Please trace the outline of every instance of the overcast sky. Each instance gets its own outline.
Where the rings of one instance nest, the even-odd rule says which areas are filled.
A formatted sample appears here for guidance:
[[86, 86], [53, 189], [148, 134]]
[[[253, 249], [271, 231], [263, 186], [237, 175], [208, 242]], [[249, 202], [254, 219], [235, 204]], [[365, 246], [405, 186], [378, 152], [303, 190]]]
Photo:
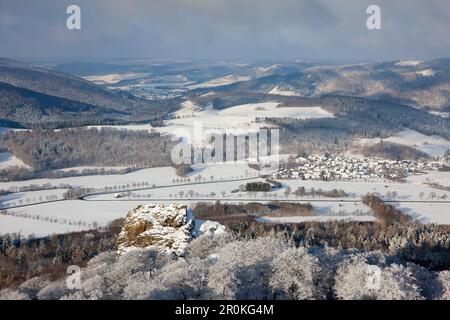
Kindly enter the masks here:
[[[229, 60], [239, 59], [262, 60], [290, 60], [294, 59], [313, 60], [378, 61], [402, 58], [413, 58], [426, 59], [440, 57], [450, 57], [450, 1], [444, 0], [214, 0], [0, 0], [0, 56], [13, 58], [36, 57], [87, 57], [132, 58], [196, 59]], [[66, 28], [66, 7], [71, 4], [80, 5], [82, 12], [82, 30], [72, 32]], [[381, 8], [383, 29], [371, 31], [366, 28], [366, 9], [371, 4], [378, 4]]]

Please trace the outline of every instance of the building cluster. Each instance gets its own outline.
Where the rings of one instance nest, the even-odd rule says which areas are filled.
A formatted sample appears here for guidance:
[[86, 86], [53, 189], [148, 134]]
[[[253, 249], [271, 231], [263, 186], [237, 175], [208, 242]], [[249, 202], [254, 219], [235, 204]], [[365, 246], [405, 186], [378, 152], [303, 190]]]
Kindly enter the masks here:
[[273, 178], [282, 179], [323, 180], [321, 181], [336, 180], [367, 179], [379, 178], [394, 179], [402, 179], [412, 174], [421, 174], [433, 170], [437, 170], [444, 165], [444, 159], [436, 160], [422, 160], [418, 161], [406, 160], [385, 160], [373, 158], [365, 158], [345, 157], [338, 155], [329, 154], [321, 156], [313, 155], [305, 157], [300, 157], [292, 161], [273, 175]]

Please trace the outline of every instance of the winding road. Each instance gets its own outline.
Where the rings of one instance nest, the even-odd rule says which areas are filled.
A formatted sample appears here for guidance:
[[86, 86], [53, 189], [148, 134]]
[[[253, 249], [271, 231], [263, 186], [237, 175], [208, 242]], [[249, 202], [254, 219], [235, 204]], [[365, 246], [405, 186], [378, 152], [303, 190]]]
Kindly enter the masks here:
[[[78, 200], [82, 201], [97, 202], [114, 202], [118, 201], [129, 202], [143, 202], [147, 201], [152, 202], [181, 202], [213, 202], [217, 201], [238, 202], [269, 202], [276, 201], [280, 202], [309, 203], [362, 203], [361, 198], [320, 199], [320, 197], [314, 198], [309, 197], [297, 198], [252, 197], [238, 197], [232, 198], [228, 197], [224, 198], [212, 197], [201, 197], [167, 198], [156, 197], [148, 198], [143, 197], [132, 199], [127, 199], [123, 198], [117, 199], [92, 199], [92, 197], [121, 193], [133, 192], [191, 186], [214, 184], [219, 184], [231, 182], [249, 182], [261, 179], [261, 177], [254, 177], [250, 178], [228, 179], [224, 180], [196, 182], [176, 184], [163, 185], [125, 190], [121, 190], [98, 192], [93, 193], [79, 197]], [[450, 204], [450, 200], [402, 200], [384, 200], [385, 203], [393, 203], [397, 204], [402, 203], [446, 204]], [[56, 200], [46, 201], [1, 208], [0, 209], [10, 209], [23, 208], [45, 204], [75, 200], [77, 199], [58, 199]]]

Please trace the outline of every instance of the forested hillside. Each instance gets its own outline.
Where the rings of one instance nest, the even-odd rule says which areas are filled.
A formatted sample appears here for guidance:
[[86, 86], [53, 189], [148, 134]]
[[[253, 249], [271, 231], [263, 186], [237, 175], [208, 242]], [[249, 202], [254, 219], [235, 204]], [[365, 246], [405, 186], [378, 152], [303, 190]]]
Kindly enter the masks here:
[[178, 106], [178, 101], [151, 101], [136, 97], [126, 92], [120, 91], [113, 91], [72, 75], [46, 69], [7, 59], [0, 59], [0, 121], [10, 121], [14, 124], [29, 127], [36, 125], [48, 127], [60, 127], [77, 126], [88, 124], [126, 123], [132, 121], [149, 121], [159, 119], [174, 111]]
[[92, 124], [119, 121], [125, 121], [128, 115], [124, 112], [66, 99], [39, 93], [0, 82], [0, 119], [17, 123], [26, 127], [32, 127], [36, 125], [58, 126], [76, 126], [86, 124]]
[[163, 137], [156, 133], [151, 133], [147, 131], [123, 131], [111, 129], [95, 129], [77, 128], [79, 129], [47, 130], [38, 130], [19, 132], [9, 132], [0, 137], [0, 143], [18, 157], [37, 171], [65, 168], [75, 166], [117, 166], [144, 167], [167, 166], [171, 165], [170, 155], [172, 142], [168, 136]]

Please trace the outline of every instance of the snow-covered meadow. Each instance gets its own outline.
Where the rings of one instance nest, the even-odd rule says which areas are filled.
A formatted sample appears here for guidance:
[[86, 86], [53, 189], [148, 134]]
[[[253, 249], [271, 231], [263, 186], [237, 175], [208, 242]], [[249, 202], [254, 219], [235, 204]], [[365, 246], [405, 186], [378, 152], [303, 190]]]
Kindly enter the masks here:
[[42, 190], [36, 191], [20, 192], [8, 194], [0, 197], [0, 209], [5, 208], [9, 206], [18, 206], [39, 203], [57, 200], [63, 199], [63, 195], [67, 192], [67, 189], [53, 189], [49, 190]]
[[[56, 186], [63, 184], [83, 188], [102, 188], [107, 187], [129, 185], [131, 186], [136, 183], [148, 182], [149, 186], [156, 185], [169, 185], [174, 184], [176, 179], [183, 180], [176, 174], [176, 170], [172, 167], [159, 167], [157, 168], [151, 168], [134, 171], [126, 174], [100, 175], [84, 176], [55, 179], [37, 179], [22, 181], [0, 182], [0, 190], [6, 190], [16, 187], [22, 187], [32, 185], [40, 185], [49, 184]], [[186, 179], [190, 179], [194, 183], [197, 176], [200, 175], [208, 180], [212, 177], [217, 180], [223, 180], [236, 179], [248, 177], [255, 177], [259, 172], [249, 167], [244, 163], [233, 164], [225, 163], [222, 164], [209, 164], [193, 166], [193, 171], [187, 175]]]
[[[361, 212], [367, 216], [371, 214], [369, 208], [360, 202], [362, 196], [369, 193], [378, 193], [384, 200], [397, 207], [421, 222], [428, 223], [450, 224], [450, 203], [442, 203], [444, 198], [450, 201], [450, 191], [438, 190], [420, 182], [397, 183], [375, 179], [369, 182], [361, 181], [333, 181], [291, 180], [279, 180], [285, 186], [270, 193], [263, 193], [231, 192], [246, 182], [231, 182], [200, 186], [193, 188], [178, 187], [138, 192], [139, 197], [145, 198], [150, 194], [152, 198], [176, 199], [189, 198], [187, 194], [191, 188], [202, 197], [217, 199], [222, 201], [243, 199], [247, 200], [260, 201], [288, 200], [293, 201], [311, 202], [319, 214], [331, 216], [354, 215], [355, 213], [365, 219]], [[311, 188], [317, 190], [329, 191], [335, 189], [343, 189], [349, 196], [344, 198], [314, 197], [310, 196], [298, 197], [291, 193], [287, 197], [285, 193], [288, 186], [294, 191], [303, 186], [308, 192]], [[340, 200], [356, 202], [339, 203]], [[178, 194], [183, 191], [183, 198]], [[359, 220], [359, 216], [352, 218]], [[449, 174], [443, 173], [449, 178]]]
[[30, 168], [24, 162], [15, 156], [8, 152], [3, 152], [1, 153], [0, 154], [0, 170], [5, 169], [9, 167], [17, 166], [19, 167]]
[[279, 103], [275, 102], [271, 102], [239, 105], [222, 110], [217, 110], [210, 108], [202, 110], [189, 100], [182, 104], [182, 108], [173, 114], [173, 119], [167, 120], [164, 127], [154, 128], [159, 132], [167, 134], [173, 134], [177, 136], [182, 136], [193, 135], [194, 127], [197, 123], [204, 129], [213, 129], [241, 134], [257, 131], [262, 127], [268, 126], [263, 120], [267, 118], [282, 118], [305, 119], [328, 118], [333, 118], [334, 116], [320, 107], [279, 107]]
[[295, 91], [291, 90], [287, 90], [283, 89], [278, 86], [275, 86], [267, 93], [275, 95], [290, 96], [301, 96]]
[[239, 82], [243, 81], [247, 81], [251, 79], [251, 77], [247, 76], [242, 76], [230, 74], [230, 75], [225, 76], [214, 79], [201, 83], [190, 85], [187, 87], [190, 91], [191, 90], [202, 88], [210, 88], [228, 85]]
[[[33, 204], [35, 200], [44, 199], [49, 195], [56, 195], [59, 200], [65, 190], [49, 190], [19, 193], [4, 196], [0, 199], [4, 204], [19, 203], [32, 205], [8, 210], [8, 216], [0, 215], [0, 233], [13, 233], [21, 232], [24, 236], [34, 234], [38, 236], [55, 233], [90, 229], [93, 225], [103, 226], [115, 219], [124, 217], [130, 209], [134, 208], [140, 204], [157, 201], [166, 204], [176, 202], [192, 205], [198, 201], [219, 201], [233, 203], [282, 201], [298, 201], [302, 203], [312, 203], [317, 215], [309, 217], [265, 217], [266, 221], [295, 223], [305, 221], [341, 220], [364, 221], [371, 221], [375, 219], [368, 207], [361, 203], [361, 195], [375, 191], [392, 204], [419, 221], [425, 223], [450, 224], [450, 215], [449, 204], [440, 199], [445, 195], [450, 196], [450, 192], [431, 188], [427, 183], [438, 178], [447, 182], [450, 173], [444, 172], [412, 177], [405, 183], [395, 183], [378, 179], [370, 181], [343, 181], [279, 180], [284, 186], [269, 193], [256, 192], [252, 193], [237, 191], [239, 187], [249, 181], [258, 181], [257, 172], [243, 165], [232, 166], [223, 164], [198, 167], [189, 177], [192, 183], [197, 183], [200, 176], [203, 183], [192, 185], [186, 180], [175, 182], [178, 178], [173, 168], [159, 168], [147, 169], [123, 175], [75, 177], [51, 180], [47, 179], [33, 180], [33, 183], [71, 184], [75, 186], [103, 188], [107, 186], [133, 184], [138, 181], [149, 181], [149, 189], [131, 192], [130, 196], [125, 195], [121, 198], [115, 198], [115, 191], [109, 189], [109, 193], [88, 197], [85, 201], [79, 200], [62, 201], [43, 204]], [[286, 188], [290, 187], [292, 192], [303, 185], [307, 192], [311, 189], [327, 191], [334, 189], [343, 189], [349, 197], [339, 198], [331, 198], [308, 195], [299, 197], [291, 193], [286, 196]], [[2, 189], [15, 183], [2, 183]], [[229, 179], [244, 179], [237, 181], [221, 181]], [[31, 181], [23, 181], [21, 185], [28, 185]], [[152, 184], [158, 185], [164, 187], [152, 188]], [[187, 183], [182, 186], [177, 183]]]
[[54, 223], [43, 220], [34, 220], [29, 218], [25, 218], [14, 216], [10, 216], [0, 215], [0, 234], [14, 233], [19, 234], [24, 237], [34, 236], [35, 237], [44, 237], [53, 234], [61, 234], [70, 232], [74, 232], [86, 230], [87, 229], [76, 225], [70, 225], [66, 224]]
[[256, 219], [260, 222], [277, 223], [293, 223], [316, 222], [325, 222], [334, 220], [341, 221], [354, 221], [367, 222], [376, 221], [375, 217], [371, 215], [367, 215], [357, 216], [353, 215], [333, 216], [324, 215], [322, 216], [304, 216], [282, 217], [266, 217]]
[[[393, 136], [383, 139], [383, 141], [388, 142], [409, 146], [417, 149], [431, 156], [443, 156], [450, 148], [450, 141], [442, 137], [438, 136], [427, 136], [416, 131], [412, 130], [405, 130], [400, 132]], [[380, 143], [382, 139], [378, 138], [373, 139], [362, 139], [359, 141], [363, 144], [373, 144]]]
[[[281, 180], [283, 187], [268, 193], [259, 192], [251, 193], [238, 191], [240, 186], [248, 181], [216, 182], [191, 186], [174, 186], [149, 190], [136, 191], [120, 199], [115, 199], [113, 193], [89, 197], [88, 200], [116, 201], [128, 202], [129, 200], [142, 201], [163, 200], [168, 202], [172, 201], [191, 202], [190, 197], [197, 201], [212, 201], [217, 200], [234, 203], [251, 201], [266, 202], [279, 200], [294, 201], [299, 201], [312, 204], [321, 220], [325, 216], [329, 219], [343, 219], [342, 217], [364, 221], [371, 215], [371, 210], [361, 202], [361, 197], [368, 193], [377, 193], [384, 199], [421, 222], [428, 223], [450, 224], [450, 212], [448, 203], [443, 203], [443, 198], [450, 199], [450, 192], [435, 189], [423, 183], [428, 178], [424, 177], [417, 182], [399, 183], [377, 179], [370, 181], [341, 181]], [[349, 197], [339, 198], [334, 198], [310, 195], [301, 197], [291, 194], [286, 195], [287, 186], [294, 192], [298, 187], [303, 187], [308, 191], [312, 189], [327, 191], [335, 189], [343, 189]], [[293, 221], [297, 218], [292, 216]]]
[[83, 78], [87, 80], [98, 84], [116, 84], [124, 80], [133, 80], [146, 77], [150, 75], [149, 73], [123, 73], [121, 74], [107, 74], [103, 75], [87, 76]]

